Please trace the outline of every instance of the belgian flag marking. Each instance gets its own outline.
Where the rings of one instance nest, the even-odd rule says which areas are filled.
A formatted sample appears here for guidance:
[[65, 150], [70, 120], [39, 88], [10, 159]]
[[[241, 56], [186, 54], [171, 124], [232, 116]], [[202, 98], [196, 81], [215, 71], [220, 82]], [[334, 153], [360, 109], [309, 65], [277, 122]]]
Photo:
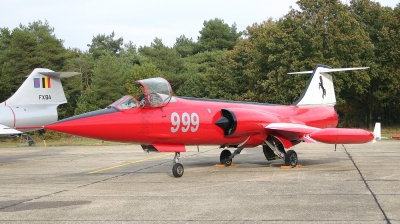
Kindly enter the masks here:
[[45, 77], [47, 78], [42, 78], [42, 87], [45, 88], [51, 88], [50, 79], [49, 77]]

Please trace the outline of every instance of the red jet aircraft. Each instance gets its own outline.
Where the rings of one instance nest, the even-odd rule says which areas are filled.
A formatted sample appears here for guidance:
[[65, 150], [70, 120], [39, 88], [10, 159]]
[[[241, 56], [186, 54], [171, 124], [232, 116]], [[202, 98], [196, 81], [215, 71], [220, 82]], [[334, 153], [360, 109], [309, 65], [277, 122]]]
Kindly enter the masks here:
[[[374, 140], [374, 133], [361, 129], [337, 128], [338, 122], [338, 116], [334, 109], [336, 102], [332, 76], [327, 73], [350, 70], [367, 69], [366, 67], [356, 68], [341, 68], [335, 69], [322, 65], [317, 65], [313, 71], [290, 73], [288, 74], [299, 74], [312, 73], [306, 89], [299, 99], [291, 105], [278, 105], [259, 103], [204, 99], [172, 96], [172, 90], [170, 84], [164, 78], [153, 78], [136, 81], [144, 88], [144, 92], [138, 100], [129, 95], [123, 97], [106, 108], [72, 117], [44, 126], [45, 129], [102, 140], [124, 142], [135, 142], [140, 144], [145, 151], [175, 152], [174, 165], [172, 169], [174, 177], [182, 177], [184, 169], [179, 160], [180, 153], [186, 151], [185, 145], [221, 145], [220, 163], [228, 166], [232, 163], [232, 159], [245, 148], [262, 145], [264, 154], [268, 160], [283, 159], [286, 165], [295, 166], [298, 161], [296, 152], [288, 149], [301, 142], [321, 142], [331, 144], [349, 144], [366, 143]], [[226, 148], [236, 148], [233, 153]]]

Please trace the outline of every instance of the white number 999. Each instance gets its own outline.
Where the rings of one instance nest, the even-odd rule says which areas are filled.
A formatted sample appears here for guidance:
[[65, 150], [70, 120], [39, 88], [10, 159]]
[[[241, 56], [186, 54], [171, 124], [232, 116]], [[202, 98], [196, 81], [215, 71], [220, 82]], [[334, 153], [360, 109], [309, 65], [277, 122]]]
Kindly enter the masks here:
[[172, 127], [170, 128], [172, 133], [174, 133], [178, 131], [182, 123], [182, 129], [181, 127], [182, 132], [186, 132], [190, 129], [191, 132], [195, 132], [197, 131], [199, 127], [200, 121], [199, 117], [197, 113], [193, 113], [190, 115], [186, 112], [183, 113], [181, 118], [178, 113], [174, 112], [171, 115], [171, 121]]

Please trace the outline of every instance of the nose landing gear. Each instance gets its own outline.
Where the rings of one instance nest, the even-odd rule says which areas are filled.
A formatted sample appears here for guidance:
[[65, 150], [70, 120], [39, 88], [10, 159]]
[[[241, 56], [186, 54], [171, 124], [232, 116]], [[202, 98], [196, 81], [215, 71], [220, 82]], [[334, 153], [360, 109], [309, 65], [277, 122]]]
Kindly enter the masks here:
[[184, 168], [182, 164], [180, 163], [179, 162], [180, 152], [175, 152], [175, 156], [173, 162], [174, 160], [174, 164], [172, 168], [172, 172], [175, 178], [176, 176], [177, 178], [182, 176], [184, 172]]

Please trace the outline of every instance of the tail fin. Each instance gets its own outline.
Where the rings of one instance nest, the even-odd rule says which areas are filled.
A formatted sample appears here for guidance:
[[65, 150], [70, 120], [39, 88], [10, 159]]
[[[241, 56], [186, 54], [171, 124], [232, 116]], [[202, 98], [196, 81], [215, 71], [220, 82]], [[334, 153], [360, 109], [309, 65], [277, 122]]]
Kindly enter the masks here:
[[297, 101], [292, 104], [300, 106], [305, 105], [329, 105], [333, 106], [336, 104], [336, 100], [332, 76], [327, 73], [331, 72], [346, 71], [353, 70], [368, 69], [369, 67], [344, 68], [332, 68], [325, 65], [321, 65], [317, 64], [313, 71], [309, 71], [288, 73], [289, 74], [312, 74], [307, 85], [306, 89]]
[[81, 73], [73, 72], [55, 72], [49, 69], [45, 68], [35, 68], [32, 72], [27, 78], [24, 82], [14, 94], [7, 100], [2, 103], [2, 104], [10, 106], [19, 105], [40, 104], [41, 105], [46, 104], [57, 105], [62, 104], [67, 102], [62, 86], [60, 79], [60, 77], [70, 77]]
[[373, 132], [374, 136], [374, 140], [380, 140], [382, 139], [381, 134], [381, 124], [382, 123], [378, 122], [376, 123], [375, 124], [374, 130]]

